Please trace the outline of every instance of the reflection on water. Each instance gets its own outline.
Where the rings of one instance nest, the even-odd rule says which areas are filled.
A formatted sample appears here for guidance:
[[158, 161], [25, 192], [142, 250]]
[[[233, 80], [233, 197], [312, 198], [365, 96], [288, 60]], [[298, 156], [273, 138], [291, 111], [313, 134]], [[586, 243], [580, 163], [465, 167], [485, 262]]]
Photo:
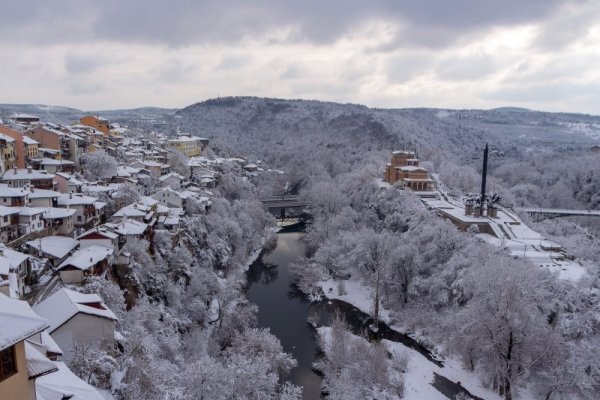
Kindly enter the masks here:
[[314, 332], [307, 321], [310, 305], [305, 295], [296, 288], [289, 274], [288, 265], [294, 262], [305, 255], [305, 247], [301, 240], [303, 233], [297, 232], [277, 233], [277, 245], [272, 249], [263, 253], [259, 259], [251, 265], [247, 275], [249, 284], [247, 292], [247, 298], [258, 306], [258, 326], [270, 328], [271, 332], [278, 337], [282, 344], [284, 351], [291, 353], [298, 362], [298, 366], [292, 370], [290, 379], [294, 383], [303, 387], [303, 399], [320, 399], [320, 392], [321, 378], [312, 371], [312, 366], [318, 349], [315, 339]]

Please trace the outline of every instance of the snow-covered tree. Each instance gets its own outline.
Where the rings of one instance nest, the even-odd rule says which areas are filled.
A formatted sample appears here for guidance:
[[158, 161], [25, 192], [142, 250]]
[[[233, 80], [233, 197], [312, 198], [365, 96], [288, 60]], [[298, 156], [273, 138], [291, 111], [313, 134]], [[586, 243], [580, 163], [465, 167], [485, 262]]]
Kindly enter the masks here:
[[91, 181], [95, 181], [103, 179], [110, 179], [116, 175], [118, 165], [115, 159], [102, 150], [98, 150], [91, 153], [86, 153], [81, 159], [83, 166], [84, 174], [85, 178]]

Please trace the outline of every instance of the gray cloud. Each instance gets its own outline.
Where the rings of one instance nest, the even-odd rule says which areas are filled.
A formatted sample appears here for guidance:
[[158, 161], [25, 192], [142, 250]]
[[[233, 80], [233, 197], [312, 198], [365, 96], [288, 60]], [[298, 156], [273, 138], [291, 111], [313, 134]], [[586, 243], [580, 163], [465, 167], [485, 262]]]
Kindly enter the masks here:
[[0, 27], [1, 37], [19, 41], [69, 43], [88, 40], [107, 40], [121, 42], [161, 43], [173, 46], [221, 42], [236, 42], [245, 37], [263, 37], [278, 29], [289, 29], [292, 34], [287, 39], [291, 41], [307, 41], [317, 43], [331, 43], [343, 35], [354, 31], [361, 23], [373, 19], [384, 20], [398, 27], [398, 35], [389, 45], [393, 47], [409, 45], [436, 47], [445, 45], [467, 34], [494, 26], [504, 26], [542, 20], [555, 11], [562, 2], [558, 0], [506, 0], [501, 2], [493, 0], [418, 1], [406, 0], [380, 0], [376, 1], [342, 0], [321, 1], [313, 0], [295, 1], [261, 0], [253, 2], [238, 0], [205, 1], [185, 0], [174, 1], [150, 0], [105, 0], [101, 2], [92, 0], [39, 2], [34, 0], [3, 0], [3, 8], [11, 18], [5, 19]]
[[496, 63], [491, 55], [483, 54], [476, 54], [474, 55], [458, 57], [452, 56], [445, 57], [441, 59], [436, 70], [437, 75], [444, 80], [456, 81], [477, 80], [485, 77], [495, 72], [498, 69]]
[[88, 73], [100, 68], [102, 63], [108, 59], [97, 55], [87, 54], [83, 54], [71, 52], [65, 56], [64, 65], [67, 73], [72, 74]]

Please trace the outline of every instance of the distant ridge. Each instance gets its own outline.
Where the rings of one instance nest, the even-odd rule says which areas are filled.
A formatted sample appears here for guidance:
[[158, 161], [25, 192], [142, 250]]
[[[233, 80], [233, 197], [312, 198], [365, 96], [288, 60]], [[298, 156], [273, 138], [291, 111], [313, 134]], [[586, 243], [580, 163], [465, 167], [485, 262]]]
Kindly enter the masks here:
[[521, 107], [513, 107], [507, 106], [505, 107], [500, 107], [491, 109], [488, 111], [512, 112], [536, 112], [536, 111]]

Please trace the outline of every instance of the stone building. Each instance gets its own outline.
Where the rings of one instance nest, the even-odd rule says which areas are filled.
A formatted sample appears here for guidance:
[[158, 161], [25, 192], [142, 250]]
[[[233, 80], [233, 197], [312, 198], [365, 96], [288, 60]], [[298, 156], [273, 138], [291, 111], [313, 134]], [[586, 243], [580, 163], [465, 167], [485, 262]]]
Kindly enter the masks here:
[[387, 164], [385, 174], [385, 181], [391, 184], [395, 184], [396, 182], [400, 182], [400, 186], [407, 189], [415, 191], [433, 191], [435, 188], [435, 182], [430, 177], [428, 171], [424, 168], [419, 166], [419, 161], [416, 157], [415, 153], [411, 151], [394, 151], [392, 154], [391, 162]]

